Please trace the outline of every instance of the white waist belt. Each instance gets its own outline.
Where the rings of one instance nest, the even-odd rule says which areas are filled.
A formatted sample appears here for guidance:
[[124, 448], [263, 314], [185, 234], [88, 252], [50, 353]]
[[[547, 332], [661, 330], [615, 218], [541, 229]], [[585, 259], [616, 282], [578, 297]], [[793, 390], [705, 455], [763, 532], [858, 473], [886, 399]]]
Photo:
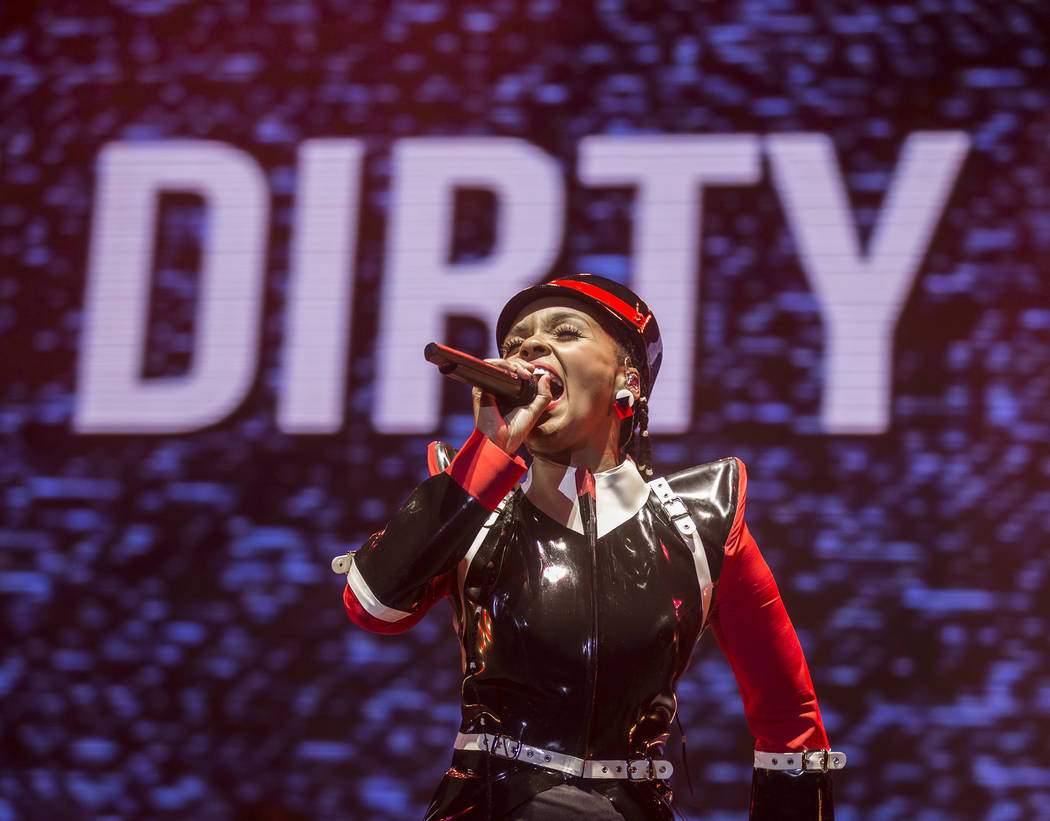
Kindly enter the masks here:
[[846, 755], [841, 752], [826, 750], [810, 750], [798, 752], [774, 753], [756, 751], [754, 755], [754, 767], [763, 769], [780, 770], [826, 771], [842, 769], [846, 763]]
[[670, 778], [673, 772], [673, 766], [669, 761], [648, 759], [626, 760], [607, 760], [585, 759], [520, 743], [506, 736], [489, 734], [458, 733], [453, 747], [458, 750], [487, 752], [497, 757], [519, 761], [582, 778], [599, 779], [620, 779], [644, 781]]

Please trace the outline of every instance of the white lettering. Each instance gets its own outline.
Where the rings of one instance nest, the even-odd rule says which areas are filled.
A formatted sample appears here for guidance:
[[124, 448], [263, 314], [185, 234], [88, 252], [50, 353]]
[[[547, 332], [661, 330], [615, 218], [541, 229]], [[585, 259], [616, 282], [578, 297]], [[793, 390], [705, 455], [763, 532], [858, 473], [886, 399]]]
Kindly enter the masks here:
[[[421, 354], [427, 342], [443, 340], [446, 318], [453, 314], [480, 318], [494, 329], [499, 310], [512, 293], [545, 277], [561, 245], [564, 216], [564, 186], [558, 166], [551, 157], [522, 139], [496, 138], [406, 138], [394, 145], [391, 167], [393, 183], [377, 349], [375, 427], [381, 433], [418, 433], [431, 431], [439, 422], [441, 375]], [[495, 244], [491, 254], [479, 261], [451, 263], [454, 191], [462, 186], [492, 190], [497, 200]]]
[[694, 351], [696, 320], [699, 311], [700, 243], [703, 185], [753, 185], [761, 178], [760, 145], [755, 134], [698, 136], [668, 135], [638, 137], [588, 136], [580, 143], [580, 180], [594, 186], [637, 186], [635, 217], [633, 228], [633, 289], [644, 296], [660, 323], [665, 358], [654, 394], [659, 403], [651, 419], [654, 432], [677, 433], [688, 431], [693, 420], [692, 403], [695, 370]]
[[[264, 176], [252, 158], [232, 146], [207, 141], [177, 140], [160, 143], [110, 143], [99, 155], [73, 424], [80, 433], [181, 433], [221, 422], [241, 403], [256, 376], [269, 202]], [[381, 434], [421, 433], [439, 425], [442, 378], [421, 356], [425, 343], [442, 339], [449, 316], [467, 316], [493, 326], [504, 301], [517, 290], [547, 277], [561, 245], [564, 228], [564, 184], [556, 160], [520, 138], [409, 138], [395, 142], [391, 158], [391, 195], [376, 358], [374, 425]], [[832, 434], [879, 434], [889, 426], [893, 332], [969, 148], [969, 137], [959, 131], [913, 133], [904, 144], [866, 250], [861, 249], [832, 142], [824, 134], [777, 134], [764, 139], [774, 182], [807, 277], [821, 304], [826, 332], [822, 424]], [[693, 420], [695, 330], [700, 298], [700, 240], [705, 185], [752, 185], [760, 179], [760, 138], [754, 134], [590, 136], [579, 143], [579, 179], [591, 186], [627, 186], [635, 188], [631, 285], [648, 299], [662, 325], [666, 353], [652, 420], [654, 432], [685, 433]], [[277, 426], [291, 434], [328, 434], [343, 427], [364, 143], [353, 139], [314, 139], [301, 144], [295, 219], [292, 233], [283, 374], [277, 393]], [[182, 376], [144, 376], [155, 221], [160, 193], [182, 191], [202, 196], [206, 216], [191, 362]], [[496, 199], [493, 249], [481, 260], [453, 260], [455, 193], [465, 187], [488, 189]]]
[[[249, 155], [225, 144], [205, 141], [178, 140], [159, 143], [109, 143], [99, 154], [94, 220], [89, 257], [74, 429], [82, 433], [173, 433], [190, 431], [221, 421], [239, 405], [253, 381], [256, 367], [265, 239], [269, 203], [265, 178]], [[202, 249], [193, 356], [189, 372], [181, 377], [146, 379], [141, 376], [145, 352], [154, 228], [160, 191], [183, 191], [197, 193], [206, 201], [208, 224]]]
[[831, 139], [822, 134], [777, 134], [766, 138], [775, 185], [780, 196], [807, 275], [824, 308], [826, 339], [824, 390], [821, 414], [825, 431], [837, 434], [879, 434], [889, 429], [893, 331], [970, 144], [965, 132], [916, 132], [907, 139], [872, 234], [866, 256], [861, 250]]
[[343, 422], [353, 294], [351, 271], [356, 249], [363, 141], [344, 139], [317, 139], [304, 142], [299, 148], [295, 222], [292, 244], [283, 376], [278, 397], [277, 418], [281, 431], [300, 434], [321, 434], [338, 432]]

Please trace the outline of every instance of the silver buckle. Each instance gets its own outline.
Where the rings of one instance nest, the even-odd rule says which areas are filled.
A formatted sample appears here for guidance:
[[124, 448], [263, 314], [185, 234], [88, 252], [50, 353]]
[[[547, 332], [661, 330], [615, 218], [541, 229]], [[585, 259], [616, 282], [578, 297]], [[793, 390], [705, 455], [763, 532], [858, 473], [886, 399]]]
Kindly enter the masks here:
[[689, 538], [696, 533], [696, 526], [689, 512], [688, 508], [680, 497], [676, 494], [665, 479], [661, 478], [651, 481], [650, 486], [655, 492], [659, 501], [672, 522], [683, 536]]
[[825, 773], [843, 768], [846, 763], [846, 755], [840, 751], [817, 749], [798, 752], [771, 753], [755, 751], [755, 768], [778, 770], [795, 770], [799, 772], [820, 772]]
[[832, 769], [831, 764], [831, 758], [832, 752], [826, 749], [824, 750], [816, 750], [804, 751], [802, 754], [802, 770], [808, 772], [816, 772], [827, 773]]
[[688, 515], [688, 510], [682, 500], [678, 497], [675, 497], [665, 503], [665, 508], [672, 519], [676, 519], [682, 516]]
[[[489, 749], [490, 753], [495, 756], [511, 760], [517, 760], [520, 755], [522, 747], [522, 742], [519, 738], [516, 743], [516, 746], [513, 753], [510, 752], [509, 743], [512, 739], [508, 736], [498, 733], [493, 736], [492, 744]], [[486, 741], [488, 740], [486, 735]]]
[[[647, 756], [646, 758], [635, 762], [627, 761], [627, 768], [628, 780], [633, 781], [650, 781], [655, 779], [655, 767], [651, 756]], [[646, 772], [644, 776], [634, 777], [638, 767], [642, 763], [646, 764]]]

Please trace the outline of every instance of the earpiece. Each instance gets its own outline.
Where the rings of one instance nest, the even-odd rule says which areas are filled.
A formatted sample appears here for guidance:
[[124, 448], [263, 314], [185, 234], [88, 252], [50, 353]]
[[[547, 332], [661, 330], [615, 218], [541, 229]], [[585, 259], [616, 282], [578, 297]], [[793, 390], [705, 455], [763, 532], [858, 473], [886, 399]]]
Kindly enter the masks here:
[[[621, 420], [635, 416], [635, 403], [634, 390], [639, 393], [637, 404], [639, 412], [630, 424], [631, 429], [623, 446], [626, 451], [634, 438], [633, 455], [639, 470], [649, 479], [653, 476], [651, 443], [649, 438], [647, 397], [641, 394], [641, 385], [639, 375], [636, 370], [632, 369], [626, 375], [625, 386], [616, 393], [613, 406]], [[631, 368], [630, 358], [625, 356], [623, 364], [625, 370]], [[640, 431], [639, 439], [634, 439], [635, 426]]]

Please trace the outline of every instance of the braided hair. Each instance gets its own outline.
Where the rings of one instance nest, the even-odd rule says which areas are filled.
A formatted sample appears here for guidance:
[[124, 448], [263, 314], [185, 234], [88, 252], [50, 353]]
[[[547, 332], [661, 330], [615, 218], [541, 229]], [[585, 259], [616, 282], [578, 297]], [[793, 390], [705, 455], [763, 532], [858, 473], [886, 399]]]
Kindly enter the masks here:
[[637, 425], [639, 433], [632, 450], [632, 457], [645, 477], [650, 480], [653, 476], [653, 460], [651, 440], [648, 428], [648, 398], [641, 395], [636, 405], [635, 418], [637, 418]]

